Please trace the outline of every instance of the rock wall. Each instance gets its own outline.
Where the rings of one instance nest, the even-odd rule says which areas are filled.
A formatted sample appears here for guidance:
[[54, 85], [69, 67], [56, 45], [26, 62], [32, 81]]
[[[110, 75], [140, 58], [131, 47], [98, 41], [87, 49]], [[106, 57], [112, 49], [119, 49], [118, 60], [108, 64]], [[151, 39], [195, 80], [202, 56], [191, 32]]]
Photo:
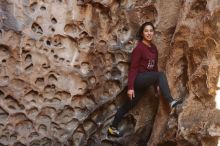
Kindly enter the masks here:
[[166, 68], [167, 73], [173, 94], [177, 96], [184, 93], [186, 94], [184, 104], [181, 111], [176, 119], [176, 128], [178, 129], [175, 136], [178, 141], [182, 141], [181, 144], [185, 142], [191, 145], [213, 146], [217, 145], [217, 138], [220, 134], [219, 127], [220, 118], [219, 117], [220, 113], [216, 103], [219, 103], [219, 95], [217, 95], [218, 85], [217, 86], [219, 75], [219, 50], [220, 10], [220, 1], [210, 1], [200, 0], [198, 1], [185, 1], [180, 13], [180, 18], [177, 25], [172, 42], [172, 46]]
[[[33, 0], [0, 0], [0, 138], [0, 145], [6, 145], [21, 146], [25, 145], [36, 146], [67, 146], [71, 145], [82, 146], [146, 145], [151, 133], [160, 133], [159, 137], [153, 140], [152, 144], [187, 146], [191, 145], [206, 146], [216, 146], [219, 134], [219, 111], [216, 107], [215, 98], [217, 98], [219, 71], [219, 56], [220, 2], [216, 0], [176, 0], [156, 1], [150, 0], [146, 1], [142, 0], [137, 1], [127, 0]], [[154, 128], [152, 129], [158, 106], [158, 98], [154, 97], [151, 88], [142, 100], [133, 110], [128, 113], [120, 124], [120, 129], [126, 134], [121, 138], [109, 137], [106, 132], [118, 107], [122, 104], [126, 97], [127, 76], [130, 54], [136, 43], [135, 36], [138, 28], [144, 21], [152, 21], [156, 27], [154, 43], [158, 46], [160, 70], [166, 72], [169, 82], [171, 91], [174, 98], [180, 96], [184, 98], [184, 103], [170, 114], [166, 115], [164, 125], [161, 132]], [[168, 111], [170, 109], [158, 108]], [[156, 122], [153, 127], [158, 127]]]

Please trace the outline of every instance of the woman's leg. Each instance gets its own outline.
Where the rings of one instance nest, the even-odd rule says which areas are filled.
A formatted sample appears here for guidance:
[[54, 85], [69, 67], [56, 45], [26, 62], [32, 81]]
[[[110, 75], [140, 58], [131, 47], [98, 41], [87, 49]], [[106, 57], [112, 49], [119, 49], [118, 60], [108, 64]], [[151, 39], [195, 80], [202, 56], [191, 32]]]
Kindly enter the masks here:
[[125, 113], [126, 113], [132, 108], [136, 105], [140, 98], [144, 95], [144, 91], [146, 91], [146, 88], [151, 85], [158, 84], [160, 88], [162, 93], [165, 98], [169, 103], [173, 101], [173, 99], [170, 93], [170, 92], [167, 80], [165, 74], [162, 72], [145, 72], [138, 75], [135, 81], [135, 86], [134, 84], [135, 90], [135, 97], [131, 100], [128, 99], [118, 110], [113, 121], [112, 126], [116, 128], [123, 117]]
[[144, 91], [146, 90], [140, 90], [136, 89], [135, 92], [135, 97], [131, 100], [127, 98], [125, 103], [118, 109], [114, 119], [111, 126], [117, 128], [119, 123], [122, 119], [125, 114], [137, 104], [139, 100], [144, 94]]
[[146, 86], [158, 84], [162, 93], [162, 94], [164, 97], [169, 103], [173, 101], [173, 99], [170, 93], [170, 91], [167, 79], [164, 73], [162, 72], [144, 72], [146, 73], [142, 73], [142, 79], [137, 86], [140, 88], [139, 86]]

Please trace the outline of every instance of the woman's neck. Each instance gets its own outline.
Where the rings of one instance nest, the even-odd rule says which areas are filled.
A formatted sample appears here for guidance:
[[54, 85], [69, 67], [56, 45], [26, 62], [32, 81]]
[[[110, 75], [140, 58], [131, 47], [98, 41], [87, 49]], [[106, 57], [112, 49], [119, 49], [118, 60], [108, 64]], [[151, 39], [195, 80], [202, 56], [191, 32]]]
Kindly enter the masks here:
[[142, 42], [149, 47], [151, 47], [151, 41], [145, 40], [143, 38]]

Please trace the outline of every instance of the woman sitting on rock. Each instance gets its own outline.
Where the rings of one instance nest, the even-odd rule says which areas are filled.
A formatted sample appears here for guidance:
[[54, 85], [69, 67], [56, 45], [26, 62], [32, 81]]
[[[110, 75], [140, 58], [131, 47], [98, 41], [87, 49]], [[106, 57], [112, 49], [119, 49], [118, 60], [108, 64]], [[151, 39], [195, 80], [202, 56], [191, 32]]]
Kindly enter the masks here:
[[150, 22], [145, 22], [140, 28], [137, 35], [138, 39], [139, 40], [137, 45], [134, 49], [132, 53], [131, 60], [131, 64], [128, 75], [128, 90], [127, 92], [129, 99], [118, 109], [114, 119], [111, 125], [108, 130], [108, 133], [113, 136], [118, 136], [118, 137], [122, 136], [121, 132], [118, 129], [118, 125], [119, 123], [122, 119], [125, 113], [126, 113], [132, 108], [136, 105], [139, 100], [144, 94], [146, 90], [146, 88], [150, 86], [150, 85], [154, 85], [155, 87], [156, 94], [158, 94], [158, 92], [159, 88], [163, 96], [170, 105], [171, 108], [173, 108], [178, 104], [179, 104], [183, 101], [179, 100], [174, 100], [171, 95], [170, 92], [166, 76], [163, 72], [158, 72], [158, 54], [157, 47], [152, 43], [152, 39], [154, 35], [154, 31], [155, 29], [152, 23]]

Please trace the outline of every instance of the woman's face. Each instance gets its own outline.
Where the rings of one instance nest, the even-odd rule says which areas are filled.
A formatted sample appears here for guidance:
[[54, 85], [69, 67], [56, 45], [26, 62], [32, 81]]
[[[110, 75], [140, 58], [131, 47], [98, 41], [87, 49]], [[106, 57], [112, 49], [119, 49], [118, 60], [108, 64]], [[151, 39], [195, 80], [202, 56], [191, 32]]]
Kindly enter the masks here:
[[151, 41], [153, 37], [154, 33], [153, 27], [150, 25], [146, 25], [143, 31], [143, 39], [146, 41]]

